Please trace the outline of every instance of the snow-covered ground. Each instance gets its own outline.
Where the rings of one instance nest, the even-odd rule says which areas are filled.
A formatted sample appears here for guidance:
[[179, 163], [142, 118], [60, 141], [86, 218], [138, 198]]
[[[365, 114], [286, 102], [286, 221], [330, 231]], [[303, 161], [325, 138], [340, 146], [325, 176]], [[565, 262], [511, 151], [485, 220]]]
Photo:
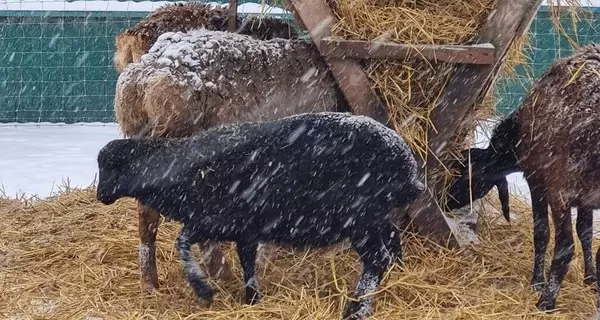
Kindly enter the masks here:
[[57, 191], [57, 187], [63, 185], [68, 179], [70, 186], [88, 187], [94, 181], [97, 171], [96, 156], [101, 147], [109, 141], [120, 137], [116, 124], [91, 123], [74, 125], [37, 124], [0, 125], [0, 186], [7, 197], [27, 196], [36, 195], [40, 197], [46, 197]]
[[[70, 125], [48, 124], [0, 124], [0, 187], [4, 187], [4, 192], [8, 197], [36, 195], [40, 197], [47, 197], [56, 191], [56, 187], [69, 180], [70, 186], [85, 187], [90, 185], [94, 180], [97, 172], [96, 163], [96, 156], [101, 147], [110, 140], [121, 137], [116, 124], [89, 123]], [[514, 193], [522, 193], [527, 195], [529, 191], [520, 174], [510, 175], [511, 189]], [[478, 131], [476, 136], [477, 146], [486, 146], [491, 125], [485, 123]]]

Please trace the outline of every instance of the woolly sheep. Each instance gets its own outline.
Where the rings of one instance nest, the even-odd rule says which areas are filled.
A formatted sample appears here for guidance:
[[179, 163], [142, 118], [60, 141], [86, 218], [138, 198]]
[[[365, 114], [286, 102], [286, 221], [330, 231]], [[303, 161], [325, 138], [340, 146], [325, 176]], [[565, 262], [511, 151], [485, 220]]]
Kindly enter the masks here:
[[[425, 188], [417, 176], [417, 164], [405, 141], [392, 130], [370, 118], [343, 113], [324, 112], [292, 116], [277, 120], [226, 125], [207, 130], [193, 137], [174, 139], [156, 138], [115, 140], [107, 144], [98, 155], [99, 177], [97, 198], [107, 206], [122, 197], [133, 197], [166, 216], [183, 224], [177, 243], [187, 279], [198, 297], [212, 301], [213, 291], [205, 282], [205, 276], [192, 259], [189, 245], [206, 240], [235, 242], [244, 274], [247, 304], [259, 302], [258, 283], [253, 272], [258, 243], [271, 243], [306, 248], [324, 247], [349, 239], [363, 262], [363, 271], [355, 292], [356, 297], [374, 293], [390, 263], [401, 258], [400, 232], [391, 221], [389, 215], [393, 208], [407, 208]], [[344, 319], [361, 319], [371, 312], [373, 297], [368, 297], [350, 303], [344, 314]]]
[[[167, 32], [183, 32], [203, 28], [210, 30], [227, 31], [228, 9], [224, 7], [198, 2], [167, 4], [160, 7], [142, 19], [135, 25], [119, 34], [115, 39], [115, 46], [114, 63], [118, 74], [130, 63], [139, 61], [142, 55], [146, 54], [160, 35]], [[284, 38], [288, 39], [297, 38], [297, 33], [291, 25], [280, 18], [243, 14], [237, 14], [238, 33], [247, 35], [264, 40], [275, 38]]]
[[[249, 36], [219, 31], [193, 30], [188, 32], [166, 33], [160, 36], [148, 54], [144, 55], [140, 62], [130, 64], [118, 78], [115, 100], [115, 109], [117, 121], [125, 137], [141, 135], [168, 137], [186, 137], [217, 125], [239, 122], [275, 119], [301, 113], [327, 111], [349, 111], [348, 107], [327, 65], [311, 42], [274, 39], [269, 41], [254, 39]], [[155, 242], [160, 214], [138, 204], [140, 247], [139, 259], [142, 277], [142, 285], [151, 293], [158, 287], [155, 256]], [[206, 246], [204, 259], [210, 275], [216, 278], [229, 276], [229, 269], [222, 252], [216, 244], [208, 242]]]

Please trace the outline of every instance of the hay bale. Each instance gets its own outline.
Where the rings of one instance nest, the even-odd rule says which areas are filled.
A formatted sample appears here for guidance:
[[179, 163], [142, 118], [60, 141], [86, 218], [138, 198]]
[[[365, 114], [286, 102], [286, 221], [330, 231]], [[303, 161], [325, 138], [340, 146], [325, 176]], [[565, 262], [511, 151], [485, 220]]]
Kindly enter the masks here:
[[[160, 35], [167, 32], [183, 32], [195, 29], [205, 28], [209, 30], [228, 31], [228, 8], [199, 2], [169, 4], [159, 7], [132, 27], [125, 30], [115, 38], [115, 48], [114, 61], [117, 72], [121, 73], [126, 66], [130, 63], [139, 61], [142, 55], [147, 53]], [[237, 14], [238, 33], [249, 35], [255, 38], [263, 40], [278, 38], [292, 39], [297, 37], [297, 32], [290, 24], [279, 18], [244, 14]]]
[[[233, 267], [234, 278], [230, 282], [210, 281], [217, 293], [212, 307], [200, 306], [185, 283], [173, 242], [180, 227], [177, 223], [165, 222], [159, 231], [157, 257], [162, 286], [155, 296], [145, 296], [139, 287], [139, 271], [136, 267], [137, 242], [135, 201], [124, 198], [108, 208], [95, 200], [95, 188], [74, 191], [40, 202], [0, 208], [0, 282], [0, 318], [5, 319], [98, 319], [243, 319], [247, 320], [270, 319], [338, 319], [360, 274], [360, 263], [354, 252], [341, 250], [281, 251], [279, 257], [260, 274], [263, 299], [257, 306], [240, 305], [244, 293], [242, 276], [234, 246], [226, 246], [226, 258]], [[466, 250], [453, 251], [431, 245], [421, 238], [411, 238], [404, 247], [405, 270], [394, 267], [386, 275], [376, 296], [377, 304], [372, 320], [416, 319], [588, 319], [595, 314], [594, 297], [582, 284], [582, 251], [578, 248], [558, 300], [559, 313], [553, 315], [538, 313], [534, 307], [537, 296], [527, 285], [531, 274], [532, 228], [529, 206], [516, 197], [511, 199], [515, 216], [511, 226], [503, 221], [495, 195], [490, 195], [482, 206], [480, 219], [481, 243]]]

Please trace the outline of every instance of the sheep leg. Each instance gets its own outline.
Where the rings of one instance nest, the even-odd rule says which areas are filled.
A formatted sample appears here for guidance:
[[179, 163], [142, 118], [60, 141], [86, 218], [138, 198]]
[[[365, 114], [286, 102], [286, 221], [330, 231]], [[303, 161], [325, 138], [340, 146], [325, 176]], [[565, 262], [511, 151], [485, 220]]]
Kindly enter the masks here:
[[501, 205], [502, 212], [507, 222], [510, 222], [509, 191], [509, 187], [508, 182], [505, 177], [501, 179], [497, 180], [496, 185], [498, 192], [499, 198]]
[[160, 216], [158, 212], [144, 206], [138, 201], [137, 203], [138, 221], [138, 228], [140, 241], [138, 257], [142, 280], [142, 286], [147, 292], [152, 294], [159, 287], [156, 263], [156, 239]]
[[203, 262], [207, 268], [208, 274], [211, 278], [218, 279], [229, 279], [231, 275], [229, 265], [225, 259], [224, 254], [219, 243], [210, 240], [203, 242]]
[[[401, 256], [401, 242], [399, 231], [390, 223], [380, 227], [380, 232], [374, 234], [358, 235], [353, 239], [351, 239], [353, 246], [359, 255], [363, 264], [363, 271], [355, 291], [355, 298], [359, 301], [351, 301], [345, 311], [343, 317], [346, 320], [355, 320], [364, 319], [371, 314], [374, 300], [373, 294], [380, 284], [385, 272], [391, 263], [395, 262], [397, 257]], [[365, 295], [371, 295], [367, 297], [361, 297]]]
[[576, 223], [576, 231], [582, 247], [584, 262], [584, 279], [583, 281], [585, 285], [590, 285], [596, 283], [596, 277], [595, 277], [592, 252], [593, 236], [593, 208], [587, 207], [580, 207], [578, 211]]
[[197, 296], [198, 297], [212, 303], [214, 294], [213, 289], [205, 282], [206, 275], [194, 260], [191, 251], [191, 247], [190, 232], [184, 227], [180, 232], [176, 242], [176, 246], [184, 269], [184, 273], [189, 284], [192, 288]]
[[540, 291], [543, 289], [545, 281], [544, 272], [544, 259], [549, 240], [548, 206], [547, 199], [547, 191], [544, 184], [540, 183], [538, 180], [528, 176], [527, 181], [530, 188], [532, 204], [534, 237], [534, 261], [533, 272], [530, 284], [535, 291]]
[[253, 305], [258, 303], [260, 299], [258, 282], [255, 275], [255, 265], [258, 243], [254, 242], [236, 242], [237, 251], [243, 271], [245, 286], [245, 304]]
[[560, 204], [560, 199], [551, 199], [552, 218], [555, 226], [555, 245], [553, 259], [550, 268], [550, 272], [548, 282], [541, 295], [536, 305], [539, 310], [543, 311], [547, 311], [555, 309], [555, 302], [560, 290], [561, 285], [569, 268], [570, 263], [574, 253], [574, 246], [573, 233], [571, 219], [570, 207]]

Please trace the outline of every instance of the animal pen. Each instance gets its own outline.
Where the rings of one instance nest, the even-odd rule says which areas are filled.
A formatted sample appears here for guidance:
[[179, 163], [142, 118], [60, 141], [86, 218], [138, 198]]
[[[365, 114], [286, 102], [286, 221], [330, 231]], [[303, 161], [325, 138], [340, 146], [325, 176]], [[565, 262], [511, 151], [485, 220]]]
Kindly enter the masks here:
[[[404, 270], [395, 265], [386, 276], [379, 290], [373, 319], [468, 319], [560, 318], [587, 317], [593, 315], [594, 297], [581, 284], [581, 258], [578, 249], [558, 302], [559, 315], [545, 315], [534, 309], [537, 294], [527, 287], [530, 274], [532, 243], [529, 205], [512, 200], [512, 212], [523, 216], [508, 225], [495, 222], [498, 214], [490, 210], [481, 213], [480, 245], [462, 247], [436, 201], [444, 193], [446, 172], [442, 163], [457, 157], [476, 121], [489, 113], [486, 100], [498, 73], [504, 68], [512, 68], [506, 63], [508, 55], [520, 56], [522, 40], [542, 0], [512, 0], [362, 1], [287, 0], [285, 4], [301, 28], [305, 29], [325, 60], [354, 113], [368, 115], [394, 129], [408, 141], [421, 165], [430, 190], [412, 206], [410, 228], [416, 232], [405, 237]], [[93, 188], [61, 194], [53, 199], [23, 204], [12, 200], [0, 200], [0, 280], [0, 315], [7, 319], [52, 318], [59, 319], [134, 319], [153, 318], [176, 319], [338, 319], [358, 276], [356, 256], [340, 248], [302, 252], [283, 249], [259, 274], [263, 298], [259, 305], [245, 306], [238, 303], [243, 296], [241, 270], [234, 267], [232, 280], [211, 283], [218, 293], [211, 307], [198, 305], [185, 282], [172, 243], [180, 226], [163, 221], [157, 241], [157, 256], [161, 289], [150, 297], [139, 288], [135, 202], [126, 199], [108, 208], [95, 201]], [[226, 258], [236, 260], [235, 249], [227, 247]], [[229, 30], [237, 29], [233, 18]], [[492, 207], [498, 207], [492, 196]]]

